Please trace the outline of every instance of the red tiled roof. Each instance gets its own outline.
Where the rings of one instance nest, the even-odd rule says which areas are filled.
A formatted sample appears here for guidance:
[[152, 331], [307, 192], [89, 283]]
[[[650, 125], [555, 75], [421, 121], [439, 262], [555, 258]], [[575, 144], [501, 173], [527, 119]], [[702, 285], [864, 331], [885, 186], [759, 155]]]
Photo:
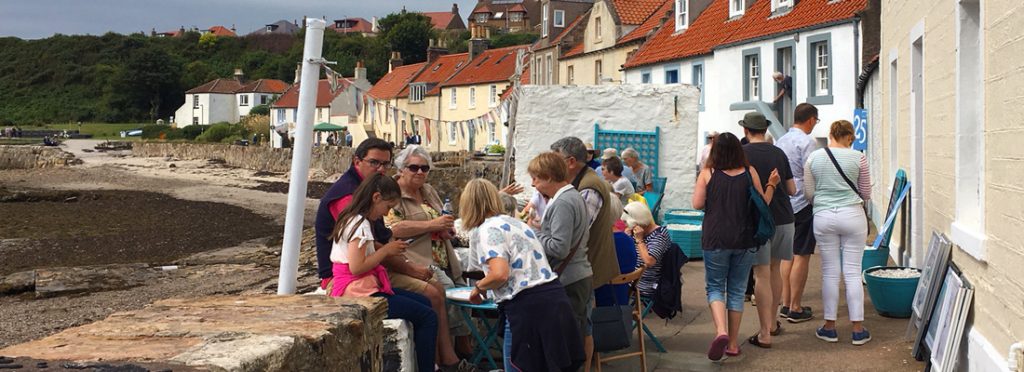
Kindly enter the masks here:
[[[316, 107], [329, 107], [331, 103], [344, 89], [348, 87], [351, 83], [348, 79], [339, 79], [342, 88], [337, 90], [334, 94], [331, 93], [329, 80], [321, 79], [318, 84], [318, 89]], [[274, 108], [297, 108], [300, 84], [293, 84], [273, 105]]]
[[[337, 32], [346, 33], [373, 33], [373, 27], [371, 22], [363, 18], [346, 18], [337, 20], [328, 27], [329, 28]], [[346, 21], [353, 21], [356, 23], [350, 27], [337, 27], [338, 23]]]
[[379, 99], [387, 99], [396, 97], [401, 93], [410, 81], [423, 67], [426, 63], [420, 63], [411, 65], [397, 67], [383, 77], [369, 90], [368, 94]]
[[[529, 76], [530, 76], [529, 63], [529, 57], [525, 57], [524, 64], [524, 68], [522, 74], [520, 78], [520, 86], [527, 85], [530, 83]], [[500, 95], [500, 100], [504, 100], [510, 96], [515, 85], [509, 85]]]
[[447, 28], [451, 22], [454, 17], [454, 13], [450, 12], [426, 12], [420, 13], [430, 18], [434, 28], [443, 30]]
[[722, 43], [730, 44], [769, 35], [795, 30], [811, 26], [849, 19], [855, 17], [857, 12], [865, 8], [868, 0], [844, 0], [840, 1], [828, 0], [800, 0], [790, 12], [784, 15], [771, 18], [771, 11], [769, 1], [756, 2], [748, 9], [740, 20], [735, 32]]
[[508, 12], [528, 12], [528, 10], [521, 4], [516, 4], [508, 9]]
[[486, 5], [481, 3], [478, 7], [473, 10], [471, 14], [484, 13], [493, 13]]
[[[667, 22], [641, 46], [633, 57], [622, 66], [627, 68], [650, 64], [710, 53], [713, 48], [719, 45], [735, 31], [735, 26], [725, 24], [729, 17], [728, 0], [715, 0], [702, 12], [686, 31], [676, 35], [675, 30], [675, 16]], [[813, 0], [803, 0], [801, 4]]]
[[664, 0], [611, 0], [611, 4], [614, 8], [622, 25], [638, 25], [644, 22], [649, 16], [663, 5]]
[[562, 56], [561, 58], [568, 58], [581, 54], [583, 54], [584, 50], [585, 43], [581, 41], [580, 43], [576, 45]]
[[525, 50], [529, 48], [523, 45], [489, 50], [483, 52], [448, 80], [442, 84], [444, 87], [489, 83], [494, 82], [507, 81], [514, 74], [516, 65], [516, 54], [518, 50]]
[[[618, 44], [628, 43], [629, 42], [644, 38], [658, 25], [665, 14], [673, 9], [673, 0], [662, 0], [662, 5], [656, 10], [639, 26], [632, 31], [621, 38], [617, 43]], [[672, 18], [671, 14], [668, 18]]]
[[[440, 84], [451, 77], [461, 68], [467, 65], [468, 53], [461, 53], [442, 56], [432, 63], [428, 64], [410, 83]], [[440, 92], [436, 85], [434, 88], [425, 93], [427, 95], [435, 95]], [[410, 93], [407, 87], [399, 93], [399, 97], [405, 97]]]
[[222, 26], [213, 26], [207, 31], [217, 36], [221, 36], [234, 37], [236, 36], [235, 32]]
[[283, 81], [275, 79], [260, 79], [249, 83], [248, 83], [241, 87], [236, 93], [274, 93], [279, 94], [283, 93], [288, 89], [289, 85]]
[[189, 90], [184, 93], [189, 94], [214, 93], [217, 94], [235, 94], [243, 86], [237, 80], [230, 78], [220, 78], [211, 81]]

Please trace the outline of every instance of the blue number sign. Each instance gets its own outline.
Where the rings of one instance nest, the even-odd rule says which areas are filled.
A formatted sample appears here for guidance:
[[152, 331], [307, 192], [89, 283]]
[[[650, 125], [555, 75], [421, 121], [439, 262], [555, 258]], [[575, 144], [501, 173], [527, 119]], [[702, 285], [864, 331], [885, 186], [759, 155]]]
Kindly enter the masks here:
[[863, 151], [867, 150], [867, 137], [868, 123], [866, 110], [862, 109], [855, 109], [853, 125], [856, 137], [852, 146], [854, 150]]

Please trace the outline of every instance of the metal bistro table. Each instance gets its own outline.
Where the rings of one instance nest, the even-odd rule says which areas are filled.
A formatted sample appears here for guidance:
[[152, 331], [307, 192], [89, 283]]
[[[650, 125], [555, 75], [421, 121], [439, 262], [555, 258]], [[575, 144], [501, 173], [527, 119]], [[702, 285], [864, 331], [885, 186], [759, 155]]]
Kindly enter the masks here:
[[477, 343], [476, 349], [470, 361], [472, 364], [476, 365], [485, 357], [488, 361], [491, 369], [498, 369], [499, 367], [490, 352], [492, 346], [501, 346], [497, 344], [499, 332], [505, 329], [497, 324], [497, 320], [491, 321], [485, 317], [480, 317], [480, 322], [485, 329], [485, 333], [482, 334], [472, 318], [472, 311], [475, 310], [497, 313], [498, 307], [493, 301], [489, 299], [479, 304], [474, 304], [465, 299], [473, 288], [471, 287], [457, 287], [448, 289], [446, 291], [447, 302], [451, 305], [457, 306], [462, 317], [466, 322], [471, 334]]

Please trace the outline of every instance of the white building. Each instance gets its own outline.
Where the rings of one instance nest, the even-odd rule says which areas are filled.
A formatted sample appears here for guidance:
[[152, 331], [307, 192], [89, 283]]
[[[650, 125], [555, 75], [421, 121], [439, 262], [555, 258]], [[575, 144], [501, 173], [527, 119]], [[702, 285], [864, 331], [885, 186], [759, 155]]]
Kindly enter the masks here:
[[243, 117], [248, 115], [252, 107], [256, 105], [271, 103], [288, 88], [288, 84], [280, 80], [272, 79], [261, 79], [247, 83], [241, 70], [236, 69], [234, 78], [230, 79], [222, 78], [213, 80], [185, 92], [185, 103], [175, 113], [173, 123], [179, 128], [191, 125], [208, 125], [220, 122], [238, 122]]
[[[339, 78], [336, 85], [332, 87], [331, 81], [327, 79], [319, 80], [313, 124], [324, 122], [346, 126], [357, 121], [359, 113], [363, 104], [363, 97], [372, 86], [366, 77], [366, 69], [359, 63], [355, 69], [355, 76], [351, 78]], [[271, 134], [271, 146], [278, 148], [283, 147], [284, 142], [281, 137], [285, 135], [292, 137], [294, 132], [297, 119], [297, 113], [300, 84], [296, 83], [289, 87], [271, 107], [271, 125], [278, 134]]]
[[[865, 8], [867, 0], [818, 1], [814, 0], [672, 0], [674, 16], [658, 29], [624, 66], [626, 84], [691, 84], [700, 88], [702, 93], [698, 123], [700, 132], [727, 131], [742, 135], [742, 129], [737, 123], [746, 111], [730, 111], [730, 104], [751, 101], [762, 101], [771, 105], [779, 89], [772, 76], [776, 70], [792, 78], [792, 99], [783, 97], [782, 110], [784, 124], [791, 124], [793, 107], [800, 102], [809, 102], [818, 107], [821, 120], [826, 123], [841, 119], [851, 120], [856, 106], [856, 79], [861, 70], [863, 29], [857, 13]], [[811, 134], [824, 140], [827, 136], [828, 125], [821, 125]]]

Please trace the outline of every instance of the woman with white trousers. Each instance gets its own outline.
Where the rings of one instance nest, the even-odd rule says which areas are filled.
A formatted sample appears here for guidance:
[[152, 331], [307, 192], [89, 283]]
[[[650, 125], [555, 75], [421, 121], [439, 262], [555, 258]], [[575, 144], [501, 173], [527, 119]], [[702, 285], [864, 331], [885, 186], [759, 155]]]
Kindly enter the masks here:
[[852, 328], [852, 344], [863, 345], [871, 340], [870, 332], [863, 326], [864, 314], [864, 292], [861, 282], [862, 260], [868, 228], [863, 205], [869, 200], [871, 183], [867, 160], [864, 154], [850, 148], [855, 136], [852, 124], [848, 121], [840, 120], [831, 125], [829, 146], [812, 153], [805, 165], [805, 191], [807, 199], [812, 202], [814, 215], [814, 234], [821, 253], [822, 264], [824, 315], [825, 323], [815, 331], [817, 337], [828, 342], [839, 342], [836, 325], [839, 296], [839, 282], [841, 274], [845, 284], [848, 309]]

